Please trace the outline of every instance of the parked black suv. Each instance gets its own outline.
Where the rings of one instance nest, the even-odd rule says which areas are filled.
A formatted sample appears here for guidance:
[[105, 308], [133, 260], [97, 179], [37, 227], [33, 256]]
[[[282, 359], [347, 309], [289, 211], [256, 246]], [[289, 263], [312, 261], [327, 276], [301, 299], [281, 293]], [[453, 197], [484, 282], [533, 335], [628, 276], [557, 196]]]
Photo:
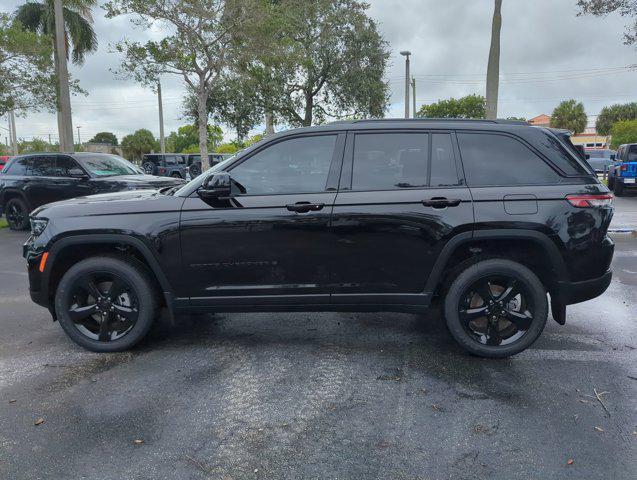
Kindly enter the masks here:
[[48, 203], [87, 195], [148, 188], [158, 188], [184, 184], [183, 180], [168, 179], [145, 175], [131, 163], [116, 155], [97, 153], [62, 154], [58, 153], [36, 153], [14, 157], [7, 164], [0, 176], [0, 213], [4, 212], [10, 228], [16, 230], [23, 230], [29, 228], [29, 212], [38, 207]]
[[236, 311], [381, 311], [422, 312], [439, 296], [450, 333], [468, 352], [487, 357], [505, 357], [526, 349], [538, 338], [547, 321], [549, 292], [554, 320], [564, 325], [567, 305], [591, 299], [603, 293], [611, 281], [610, 265], [615, 245], [606, 234], [613, 212], [610, 193], [568, 141], [549, 130], [514, 121], [387, 120], [346, 122], [288, 131], [266, 138], [184, 186], [153, 192], [130, 192], [96, 196], [49, 205], [32, 213], [33, 234], [24, 246], [33, 301], [48, 308], [73, 341], [89, 349], [102, 352], [128, 349], [146, 335], [161, 306], [173, 313]]

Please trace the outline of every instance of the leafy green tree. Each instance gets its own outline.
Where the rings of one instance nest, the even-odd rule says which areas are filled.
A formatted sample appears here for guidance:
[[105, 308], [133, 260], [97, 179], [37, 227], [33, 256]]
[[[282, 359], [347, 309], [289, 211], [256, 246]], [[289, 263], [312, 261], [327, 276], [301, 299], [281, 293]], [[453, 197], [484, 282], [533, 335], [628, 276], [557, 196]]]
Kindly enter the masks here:
[[[186, 125], [178, 128], [177, 132], [171, 132], [166, 139], [166, 145], [167, 151], [177, 153], [199, 153], [198, 127], [195, 125]], [[208, 131], [207, 147], [211, 151], [222, 141], [223, 133], [220, 127], [209, 125]]]
[[[63, 5], [63, 15], [65, 27], [65, 34], [68, 44], [66, 53], [68, 58], [69, 50], [72, 50], [72, 61], [80, 66], [84, 61], [86, 55], [95, 51], [98, 45], [97, 37], [92, 25], [92, 18], [91, 9], [97, 4], [96, 0], [64, 0]], [[49, 37], [55, 50], [54, 39], [55, 29], [53, 0], [44, 0], [40, 2], [29, 1], [18, 8], [15, 14], [16, 19], [29, 31], [43, 34]], [[55, 55], [60, 54], [56, 50]]]
[[159, 75], [164, 74], [178, 75], [197, 96], [197, 119], [199, 146], [202, 157], [207, 158], [208, 148], [208, 97], [218, 78], [231, 64], [233, 46], [240, 42], [234, 39], [241, 36], [243, 24], [254, 13], [249, 1], [241, 0], [111, 0], [104, 5], [108, 18], [129, 14], [134, 25], [147, 30], [154, 25], [161, 25], [161, 31], [166, 32], [163, 38], [142, 43], [127, 40], [116, 45], [117, 50], [126, 54], [118, 73], [134, 78], [143, 84], [156, 85]]
[[633, 0], [578, 0], [578, 5], [580, 9], [579, 15], [586, 14], [591, 14], [597, 16], [605, 16], [611, 13], [616, 12], [622, 16], [631, 18], [633, 21], [632, 25], [628, 26], [627, 30], [624, 36], [624, 44], [631, 45], [637, 43], [637, 1]]
[[585, 112], [583, 104], [573, 99], [561, 102], [554, 110], [551, 116], [550, 127], [566, 129], [571, 131], [576, 135], [583, 132], [585, 130], [587, 122], [587, 116]]
[[24, 30], [19, 22], [12, 21], [8, 15], [0, 12], [0, 116], [11, 110], [39, 110], [46, 106], [52, 110], [55, 106], [55, 84], [52, 77], [54, 72], [51, 56], [52, 49], [50, 38]]
[[617, 104], [603, 107], [597, 119], [596, 126], [597, 132], [601, 135], [609, 135], [614, 124], [619, 121], [626, 120], [633, 120], [637, 119], [637, 102], [631, 102], [633, 103], [621, 104]]
[[620, 145], [628, 143], [637, 143], [637, 120], [623, 120], [615, 123], [612, 128], [611, 133], [612, 137], [611, 146], [614, 150]]
[[219, 145], [220, 146], [216, 149], [216, 153], [232, 154], [236, 153], [239, 149], [240, 148], [237, 144], [233, 143], [226, 143]]
[[453, 98], [446, 100], [439, 100], [438, 102], [428, 105], [423, 105], [418, 112], [416, 116], [427, 118], [463, 118], [467, 119], [474, 118], [481, 119], [485, 118], [486, 112], [486, 101], [484, 96], [474, 94], [463, 97], [457, 99]]
[[121, 145], [125, 157], [132, 161], [141, 161], [143, 154], [144, 154], [159, 150], [159, 143], [148, 129], [137, 129], [134, 133], [127, 135], [122, 139]]
[[118, 140], [115, 134], [108, 132], [98, 132], [93, 138], [89, 140], [89, 143], [94, 143], [109, 144], [114, 146], [118, 146]]
[[34, 137], [33, 139], [29, 141], [23, 140], [18, 142], [18, 151], [20, 154], [25, 153], [46, 152], [57, 151], [59, 146], [54, 146], [50, 144], [46, 141], [38, 137]]
[[259, 18], [264, 20], [245, 41], [247, 46], [239, 57], [243, 71], [256, 81], [255, 91], [258, 96], [261, 110], [266, 113], [271, 112], [292, 126], [307, 126], [325, 121], [328, 117], [340, 117], [348, 115], [383, 117], [388, 103], [388, 85], [383, 79], [389, 56], [387, 44], [379, 32], [376, 24], [367, 14], [368, 4], [354, 0], [281, 0], [260, 3], [265, 10], [259, 10]]

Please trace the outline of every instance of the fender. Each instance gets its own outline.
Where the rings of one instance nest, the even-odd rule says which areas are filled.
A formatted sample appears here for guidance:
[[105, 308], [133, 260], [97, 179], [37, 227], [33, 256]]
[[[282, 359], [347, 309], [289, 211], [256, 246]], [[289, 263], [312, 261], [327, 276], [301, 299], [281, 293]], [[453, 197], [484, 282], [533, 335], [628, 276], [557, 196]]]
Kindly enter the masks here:
[[522, 229], [499, 229], [497, 230], [481, 230], [461, 233], [452, 238], [444, 247], [435, 263], [425, 287], [425, 292], [433, 292], [441, 281], [444, 269], [455, 250], [463, 244], [476, 240], [500, 240], [507, 239], [530, 240], [540, 245], [547, 254], [552, 265], [556, 273], [556, 282], [568, 280], [568, 272], [566, 266], [557, 246], [546, 234], [534, 230]]
[[10, 196], [11, 198], [18, 197], [23, 201], [24, 201], [30, 211], [34, 209], [33, 208], [23, 191], [13, 187], [9, 187], [11, 188], [6, 188], [0, 191], [0, 207], [4, 208], [4, 206], [8, 201], [6, 196]]
[[[174, 296], [172, 287], [164, 273], [157, 258], [151, 249], [141, 240], [133, 236], [121, 234], [80, 234], [66, 237], [56, 241], [49, 251], [48, 265], [54, 265], [56, 257], [65, 247], [89, 244], [98, 244], [127, 245], [139, 251], [150, 267], [161, 287], [168, 309], [172, 313]], [[49, 290], [49, 284], [51, 268], [46, 268], [46, 275], [43, 281], [44, 292]]]

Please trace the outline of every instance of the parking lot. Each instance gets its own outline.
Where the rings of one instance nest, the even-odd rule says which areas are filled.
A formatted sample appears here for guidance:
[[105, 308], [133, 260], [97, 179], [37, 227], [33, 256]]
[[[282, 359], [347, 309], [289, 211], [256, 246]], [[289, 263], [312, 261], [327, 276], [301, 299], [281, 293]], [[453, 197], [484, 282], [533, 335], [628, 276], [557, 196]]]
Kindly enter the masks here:
[[[0, 478], [200, 479], [301, 478], [377, 479], [516, 478], [629, 479], [637, 470], [637, 315], [637, 235], [615, 233], [614, 281], [605, 296], [569, 308], [565, 328], [550, 319], [543, 335], [533, 347], [512, 359], [497, 361], [474, 358], [461, 351], [448, 336], [437, 309], [426, 315], [325, 313], [265, 314], [219, 314], [214, 316], [178, 318], [175, 326], [163, 318], [139, 348], [124, 354], [93, 354], [71, 343], [45, 310], [30, 303], [21, 246], [27, 234], [0, 229]], [[637, 197], [619, 200], [615, 227], [621, 229], [637, 217]]]

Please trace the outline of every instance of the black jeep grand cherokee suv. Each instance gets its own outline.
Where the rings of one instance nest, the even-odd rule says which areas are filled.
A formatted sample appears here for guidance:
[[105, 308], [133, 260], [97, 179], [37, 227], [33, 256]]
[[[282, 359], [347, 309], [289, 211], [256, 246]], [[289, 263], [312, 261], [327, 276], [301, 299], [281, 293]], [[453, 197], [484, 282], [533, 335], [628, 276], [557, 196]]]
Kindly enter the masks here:
[[234, 311], [424, 311], [436, 296], [440, 296], [449, 330], [458, 343], [473, 354], [500, 358], [523, 351], [538, 338], [547, 321], [549, 293], [554, 320], [565, 323], [566, 306], [602, 295], [611, 281], [610, 266], [614, 245], [606, 234], [613, 212], [609, 191], [560, 133], [513, 121], [384, 120], [343, 122], [285, 132], [269, 137], [217, 166], [180, 188], [107, 194], [52, 204], [32, 212], [32, 235], [24, 246], [33, 301], [50, 309], [71, 339], [88, 349], [107, 352], [130, 348], [147, 333], [161, 306], [173, 313]]

